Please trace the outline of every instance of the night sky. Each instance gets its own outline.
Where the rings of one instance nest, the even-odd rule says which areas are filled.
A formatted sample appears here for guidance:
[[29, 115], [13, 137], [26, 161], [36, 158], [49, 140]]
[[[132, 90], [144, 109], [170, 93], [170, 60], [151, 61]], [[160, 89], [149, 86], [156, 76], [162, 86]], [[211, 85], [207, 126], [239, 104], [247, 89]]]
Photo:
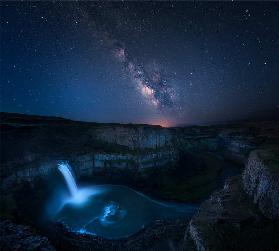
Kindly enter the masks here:
[[279, 109], [279, 2], [221, 2], [217, 3], [169, 2], [115, 2], [111, 3], [91, 2], [43, 2], [1, 2], [1, 111], [64, 117], [83, 121], [160, 124], [166, 126], [186, 124], [205, 124], [258, 117], [268, 114], [275, 116]]

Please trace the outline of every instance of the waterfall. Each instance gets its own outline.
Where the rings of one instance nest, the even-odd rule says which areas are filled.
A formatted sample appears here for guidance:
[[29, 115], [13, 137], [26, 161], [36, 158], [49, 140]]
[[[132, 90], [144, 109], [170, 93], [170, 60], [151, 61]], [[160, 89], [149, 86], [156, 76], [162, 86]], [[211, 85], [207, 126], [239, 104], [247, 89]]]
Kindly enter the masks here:
[[78, 193], [78, 188], [70, 166], [67, 162], [60, 162], [62, 163], [58, 163], [58, 168], [61, 173], [62, 173], [72, 197], [76, 197]]

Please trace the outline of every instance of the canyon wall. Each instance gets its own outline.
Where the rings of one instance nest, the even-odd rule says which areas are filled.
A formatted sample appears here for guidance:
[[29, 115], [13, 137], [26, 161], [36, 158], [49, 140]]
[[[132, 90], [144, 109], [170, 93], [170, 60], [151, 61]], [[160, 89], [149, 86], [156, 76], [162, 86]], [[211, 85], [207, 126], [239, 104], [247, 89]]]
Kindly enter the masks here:
[[62, 160], [70, 161], [73, 165], [77, 176], [85, 176], [106, 169], [133, 169], [140, 170], [145, 168], [164, 167], [173, 165], [178, 161], [180, 152], [196, 153], [200, 154], [206, 152], [244, 164], [248, 155], [251, 150], [275, 144], [278, 139], [278, 123], [245, 123], [233, 125], [175, 128], [163, 128], [159, 126], [139, 125], [103, 124], [80, 122], [57, 118], [1, 113], [1, 179], [4, 185], [21, 179], [31, 181], [38, 176], [46, 176], [56, 168], [57, 161]]
[[[34, 184], [42, 179], [47, 181], [52, 174], [57, 173], [57, 161], [69, 161], [78, 179], [89, 177], [126, 177], [133, 184], [141, 184], [140, 191], [149, 185], [152, 191], [160, 191], [159, 197], [185, 202], [200, 200], [208, 197], [212, 190], [216, 189], [214, 182], [221, 168], [215, 159], [227, 159], [245, 167], [241, 176], [235, 177], [228, 180], [223, 189], [215, 192], [202, 204], [197, 213], [191, 220], [187, 229], [184, 240], [185, 250], [226, 250], [275, 250], [279, 245], [279, 196], [279, 166], [278, 162], [279, 122], [243, 123], [215, 126], [196, 126], [180, 128], [163, 128], [159, 126], [139, 125], [103, 124], [80, 122], [57, 118], [1, 113], [0, 119], [1, 137], [1, 191], [9, 213], [12, 205], [17, 203], [15, 198], [11, 197], [13, 187], [17, 184]], [[175, 167], [174, 171], [167, 171]]]
[[185, 247], [192, 243], [195, 249], [200, 251], [213, 250], [277, 250], [279, 246], [279, 185], [279, 164], [278, 160], [279, 154], [279, 148], [270, 148], [272, 149], [256, 150], [251, 152], [244, 170], [242, 176], [235, 177], [228, 180], [223, 189], [212, 194], [210, 198], [202, 203], [197, 213], [190, 222], [185, 237]]

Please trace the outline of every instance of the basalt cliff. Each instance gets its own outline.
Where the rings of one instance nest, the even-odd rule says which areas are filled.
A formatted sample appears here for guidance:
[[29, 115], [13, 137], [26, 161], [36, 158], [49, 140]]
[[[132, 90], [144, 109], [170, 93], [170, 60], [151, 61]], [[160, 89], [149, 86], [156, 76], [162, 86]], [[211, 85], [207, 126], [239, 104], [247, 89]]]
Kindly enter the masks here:
[[[148, 247], [163, 250], [236, 250], [278, 250], [279, 186], [279, 122], [245, 122], [215, 126], [200, 126], [165, 128], [158, 126], [125, 124], [104, 124], [81, 122], [52, 117], [32, 116], [8, 113], [1, 113], [1, 213], [2, 225], [7, 226], [7, 218], [17, 224], [33, 225], [28, 201], [32, 200], [33, 211], [40, 207], [40, 197], [44, 197], [45, 189], [49, 184], [48, 177], [56, 173], [58, 161], [68, 161], [72, 165], [77, 179], [84, 182], [125, 184], [155, 197], [171, 201], [201, 203], [200, 208], [189, 223], [184, 221], [159, 223], [157, 232], [151, 227], [124, 243], [131, 250], [147, 249], [146, 245], [140, 246], [144, 241], [150, 240]], [[98, 241], [99, 247], [109, 250], [123, 250], [123, 246], [109, 243], [105, 240]], [[31, 198], [25, 197], [26, 204], [19, 199], [25, 191], [33, 191]], [[5, 239], [8, 234], [4, 228], [1, 239]], [[160, 238], [154, 237], [162, 233]], [[83, 245], [82, 250], [87, 250]]]
[[278, 250], [279, 244], [279, 161], [279, 149], [278, 149], [259, 150], [255, 150], [251, 152], [242, 175], [228, 179], [223, 189], [215, 192], [211, 195], [209, 199], [202, 203], [196, 215], [190, 221], [185, 237], [185, 249], [187, 250], [192, 244], [192, 249], [201, 251], [210, 250]]

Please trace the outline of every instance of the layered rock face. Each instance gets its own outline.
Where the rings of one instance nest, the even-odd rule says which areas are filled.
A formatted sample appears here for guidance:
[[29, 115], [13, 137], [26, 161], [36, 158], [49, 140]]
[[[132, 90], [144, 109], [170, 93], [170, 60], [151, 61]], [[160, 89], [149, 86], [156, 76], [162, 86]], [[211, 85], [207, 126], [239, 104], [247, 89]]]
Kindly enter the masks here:
[[223, 189], [212, 194], [211, 198], [204, 202], [201, 206], [198, 212], [191, 220], [185, 237], [185, 246], [193, 244], [193, 248], [201, 251], [210, 250], [278, 250], [279, 246], [279, 229], [278, 212], [279, 180], [278, 176], [279, 166], [277, 159], [279, 151], [274, 149], [267, 150], [256, 150], [251, 152], [242, 176], [229, 179]]
[[102, 169], [113, 168], [142, 169], [140, 168], [163, 166], [170, 163], [175, 159], [176, 155], [172, 147], [170, 147], [171, 133], [170, 131], [160, 127], [144, 125], [135, 125], [97, 124], [71, 121], [62, 119], [42, 117], [26, 116], [14, 114], [5, 114], [1, 113], [1, 140], [5, 146], [1, 148], [1, 171], [3, 182], [11, 183], [20, 179], [30, 181], [36, 178], [37, 176], [42, 177], [47, 175], [55, 168], [58, 160], [67, 160], [76, 164], [74, 167], [77, 175], [89, 175]]
[[[215, 181], [222, 169], [216, 160], [226, 158], [242, 164], [247, 163], [242, 177], [232, 179], [226, 183], [224, 189], [213, 194], [210, 199], [203, 203], [197, 215], [191, 220], [185, 239], [186, 251], [191, 246], [196, 250], [279, 250], [278, 221], [278, 151], [273, 147], [279, 144], [279, 122], [253, 123], [242, 123], [235, 125], [231, 125], [176, 128], [163, 128], [159, 126], [141, 125], [102, 124], [79, 122], [57, 118], [1, 113], [0, 120], [1, 132], [1, 162], [0, 169], [1, 181], [0, 190], [5, 196], [4, 200], [7, 213], [11, 213], [11, 205], [18, 204], [17, 196], [13, 197], [11, 187], [19, 190], [27, 184], [29, 195], [39, 190], [33, 186], [38, 179], [47, 182], [53, 173], [57, 171], [57, 161], [69, 161], [78, 179], [89, 177], [105, 177], [106, 182], [108, 177], [126, 177], [133, 184], [141, 184], [140, 190], [147, 187], [153, 191], [159, 191], [162, 198], [189, 202], [206, 198], [215, 187]], [[140, 249], [143, 242], [141, 238], [135, 244]], [[156, 230], [149, 240], [153, 241], [156, 234]], [[14, 210], [18, 211], [18, 205], [14, 205]], [[150, 241], [143, 245], [148, 248]], [[79, 241], [79, 236], [72, 239]], [[165, 233], [167, 228], [162, 224]], [[177, 223], [171, 228], [176, 229]], [[160, 241], [166, 241], [163, 236]]]
[[271, 149], [267, 150], [260, 150], [252, 151], [248, 159], [248, 162], [243, 174], [243, 183], [245, 191], [252, 197], [254, 201], [265, 216], [271, 219], [279, 219], [279, 149]]
[[163, 128], [159, 126], [138, 125], [102, 124], [80, 122], [50, 117], [30, 116], [17, 114], [1, 113], [0, 119], [1, 133], [1, 178], [3, 183], [10, 183], [21, 180], [31, 181], [37, 177], [47, 176], [55, 168], [58, 160], [67, 160], [77, 164], [73, 166], [78, 176], [85, 176], [104, 169], [137, 169], [170, 166], [178, 161], [180, 152], [197, 153], [211, 152], [217, 156], [226, 157], [239, 162], [244, 163], [250, 151], [261, 146], [268, 146], [279, 140], [279, 126], [276, 122], [259, 124], [251, 123], [234, 125], [176, 128]]

